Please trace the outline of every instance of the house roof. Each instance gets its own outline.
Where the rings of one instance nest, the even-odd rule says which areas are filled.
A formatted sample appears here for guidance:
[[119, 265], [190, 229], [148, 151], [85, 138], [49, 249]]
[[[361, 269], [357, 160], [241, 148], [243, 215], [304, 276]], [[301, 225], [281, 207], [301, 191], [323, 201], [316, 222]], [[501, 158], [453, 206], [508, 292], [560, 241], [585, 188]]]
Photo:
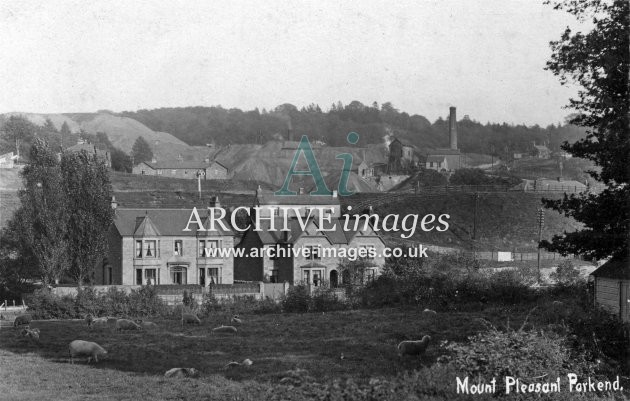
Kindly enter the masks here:
[[428, 156], [427, 157], [426, 162], [442, 162], [445, 160], [445, 156], [443, 155], [430, 155]]
[[407, 140], [398, 138], [395, 137], [390, 143], [390, 145], [391, 147], [391, 143], [395, 142], [396, 141], [400, 142], [402, 146], [407, 147], [416, 148], [416, 146]]
[[[256, 231], [250, 230], [250, 232], [258, 235], [262, 243], [266, 245], [271, 245], [279, 243], [294, 243], [310, 231], [315, 231], [319, 235], [326, 239], [332, 244], [347, 244], [363, 230], [354, 230], [344, 231], [344, 219], [338, 218], [332, 218], [330, 223], [324, 222], [322, 228], [332, 231], [317, 231], [319, 221], [317, 218], [309, 220], [305, 225], [306, 232], [303, 230], [297, 218], [292, 218], [287, 221], [287, 227], [291, 231], [280, 231], [283, 227], [284, 222], [281, 217], [274, 218], [274, 231], [270, 230], [271, 221], [267, 220], [263, 220], [259, 227], [262, 231]], [[377, 236], [379, 235], [370, 228], [369, 236]]]
[[543, 151], [549, 151], [548, 147], [544, 145], [534, 145], [534, 147], [536, 150]]
[[195, 161], [184, 161], [172, 160], [170, 161], [159, 161], [154, 163], [152, 162], [143, 162], [145, 164], [153, 169], [206, 169], [212, 164], [203, 162]]
[[429, 156], [434, 155], [461, 155], [461, 153], [459, 149], [442, 148], [443, 149], [436, 149], [427, 151], [427, 155]]
[[630, 280], [630, 259], [627, 257], [623, 258], [614, 258], [605, 263], [597, 269], [590, 274], [597, 277], [616, 279]]
[[256, 198], [256, 204], [261, 205], [339, 205], [340, 203], [339, 198], [326, 195], [312, 195], [308, 194], [300, 195], [276, 195], [271, 191], [258, 190]]
[[[181, 209], [177, 209], [155, 208], [151, 209], [137, 208], [117, 208], [113, 221], [116, 228], [121, 236], [230, 236], [234, 235], [232, 230], [224, 231], [219, 224], [215, 224], [215, 231], [197, 231], [198, 225], [193, 223], [190, 226], [190, 231], [182, 231], [186, 228], [192, 213], [193, 208]], [[197, 209], [200, 218], [205, 229], [209, 229], [208, 218], [208, 211], [201, 209]], [[229, 218], [222, 219], [229, 229]]]

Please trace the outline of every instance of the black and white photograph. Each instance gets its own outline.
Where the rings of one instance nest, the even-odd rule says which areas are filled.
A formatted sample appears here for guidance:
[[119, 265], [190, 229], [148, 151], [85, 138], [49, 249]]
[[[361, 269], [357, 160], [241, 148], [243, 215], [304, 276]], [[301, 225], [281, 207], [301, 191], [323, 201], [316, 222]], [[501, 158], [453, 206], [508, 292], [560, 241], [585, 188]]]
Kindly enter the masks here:
[[0, 0], [0, 401], [142, 400], [353, 401], [630, 400], [630, 0], [368, 0], [362, 1]]

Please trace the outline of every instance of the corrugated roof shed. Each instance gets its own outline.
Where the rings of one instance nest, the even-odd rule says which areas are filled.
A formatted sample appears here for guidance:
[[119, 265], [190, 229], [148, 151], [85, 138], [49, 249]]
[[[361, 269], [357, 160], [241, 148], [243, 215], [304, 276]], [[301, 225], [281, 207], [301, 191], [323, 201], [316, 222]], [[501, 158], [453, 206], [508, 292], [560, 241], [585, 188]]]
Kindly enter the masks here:
[[616, 279], [630, 280], [630, 259], [626, 258], [622, 258], [612, 259], [605, 263], [597, 269], [590, 274], [596, 277]]

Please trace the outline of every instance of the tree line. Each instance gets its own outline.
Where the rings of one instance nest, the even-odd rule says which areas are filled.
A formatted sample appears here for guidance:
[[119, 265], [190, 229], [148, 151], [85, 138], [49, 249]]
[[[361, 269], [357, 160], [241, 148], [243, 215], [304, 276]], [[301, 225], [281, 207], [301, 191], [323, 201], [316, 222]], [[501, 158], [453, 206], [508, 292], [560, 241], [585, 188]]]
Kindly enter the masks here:
[[[244, 111], [237, 108], [225, 109], [220, 106], [208, 107], [161, 108], [149, 110], [127, 111], [118, 114], [139, 121], [153, 130], [170, 133], [190, 145], [205, 145], [213, 142], [218, 145], [237, 144], [261, 144], [274, 139], [287, 139], [291, 130], [295, 141], [305, 134], [312, 140], [320, 140], [331, 146], [347, 146], [346, 137], [349, 131], [360, 132], [362, 144], [383, 143], [385, 135], [392, 134], [422, 149], [448, 147], [448, 118], [439, 118], [432, 123], [425, 117], [417, 114], [411, 115], [397, 109], [390, 103], [365, 105], [357, 100], [345, 105], [340, 102], [332, 104], [326, 112], [316, 103], [299, 109], [291, 104], [282, 104], [272, 110], [258, 109]], [[584, 136], [584, 129], [568, 123], [552, 124], [546, 127], [492, 123], [482, 123], [469, 118], [463, 118], [458, 123], [458, 137], [459, 147], [463, 152], [502, 155], [509, 152], [531, 152], [533, 143], [546, 144], [553, 150], [559, 150], [563, 141], [574, 141]]]

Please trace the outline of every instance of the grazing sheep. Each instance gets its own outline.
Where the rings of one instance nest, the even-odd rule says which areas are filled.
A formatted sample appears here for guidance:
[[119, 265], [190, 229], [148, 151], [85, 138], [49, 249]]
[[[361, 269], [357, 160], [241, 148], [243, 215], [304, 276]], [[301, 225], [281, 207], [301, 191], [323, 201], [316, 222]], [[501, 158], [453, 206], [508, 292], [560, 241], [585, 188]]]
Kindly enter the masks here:
[[242, 321], [238, 315], [234, 315], [231, 320], [231, 323], [234, 323], [239, 325], [242, 324]]
[[118, 319], [115, 324], [115, 325], [117, 331], [128, 330], [142, 330], [142, 327], [133, 321], [128, 319]]
[[422, 340], [416, 341], [402, 341], [397, 347], [399, 356], [408, 355], [420, 355], [424, 353], [432, 337], [425, 335]]
[[240, 366], [241, 365], [240, 363], [235, 361], [231, 361], [224, 367], [227, 369]]
[[245, 359], [242, 363], [242, 365], [246, 366], [250, 366], [254, 363], [249, 359]]
[[557, 301], [557, 300], [552, 302], [552, 305], [556, 307], [560, 307], [564, 305], [565, 304], [561, 301]]
[[22, 330], [20, 334], [25, 337], [29, 338], [35, 341], [39, 342], [39, 338], [40, 330], [37, 328], [31, 329], [27, 328]]
[[85, 317], [85, 321], [87, 325], [88, 328], [91, 328], [92, 324], [94, 320], [93, 316], [91, 314], [87, 314]]
[[182, 325], [189, 324], [193, 324], [200, 325], [201, 323], [200, 319], [196, 316], [196, 315], [188, 313], [184, 313], [186, 314], [182, 314]]
[[74, 357], [79, 355], [88, 356], [87, 363], [89, 363], [93, 358], [95, 362], [98, 362], [98, 356], [107, 354], [106, 350], [96, 343], [80, 340], [73, 340], [69, 345], [69, 351], [71, 363], [74, 363]]
[[199, 371], [194, 368], [174, 368], [169, 370], [165, 373], [165, 377], [170, 377], [183, 378], [188, 377], [195, 378], [199, 376]]
[[148, 321], [142, 321], [140, 324], [140, 325], [143, 329], [148, 330], [157, 329], [157, 327], [158, 327], [156, 323]]
[[99, 317], [101, 318], [96, 318], [92, 320], [91, 326], [95, 328], [98, 327], [107, 327], [108, 323], [108, 318], [106, 317]]
[[423, 312], [425, 314], [437, 315], [437, 312], [433, 310], [429, 309], [424, 309]]
[[14, 321], [14, 327], [19, 327], [24, 325], [29, 326], [31, 321], [32, 321], [32, 318], [30, 314], [23, 314], [16, 316], [16, 317]]
[[213, 334], [214, 333], [222, 333], [235, 334], [236, 336], [237, 330], [234, 326], [222, 326], [224, 325], [212, 329]]

